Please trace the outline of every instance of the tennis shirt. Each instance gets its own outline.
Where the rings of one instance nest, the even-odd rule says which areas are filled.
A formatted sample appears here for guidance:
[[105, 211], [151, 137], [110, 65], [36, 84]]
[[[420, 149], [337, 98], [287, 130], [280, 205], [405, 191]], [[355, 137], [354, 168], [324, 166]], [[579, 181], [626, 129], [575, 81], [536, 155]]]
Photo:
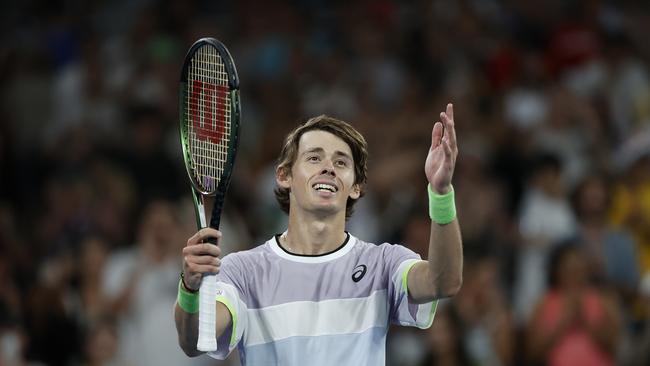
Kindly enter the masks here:
[[254, 249], [230, 254], [224, 257], [217, 279], [218, 286], [217, 300], [225, 305], [232, 315], [232, 324], [218, 339], [218, 350], [208, 354], [217, 359], [225, 359], [233, 349], [238, 348], [242, 365], [310, 365], [314, 366], [385, 365], [386, 336], [390, 323], [421, 328], [430, 328], [438, 301], [420, 305], [409, 302], [407, 290], [407, 274], [414, 264], [421, 260], [420, 256], [404, 246], [385, 243], [380, 245], [364, 242], [348, 233], [345, 241], [336, 251], [316, 256], [295, 255], [284, 250], [279, 244], [277, 235]]

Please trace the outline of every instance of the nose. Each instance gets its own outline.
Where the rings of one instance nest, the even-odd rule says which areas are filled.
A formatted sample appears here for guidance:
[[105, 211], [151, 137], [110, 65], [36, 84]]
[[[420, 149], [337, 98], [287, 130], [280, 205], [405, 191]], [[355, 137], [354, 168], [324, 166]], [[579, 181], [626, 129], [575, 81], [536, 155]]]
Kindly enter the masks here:
[[321, 173], [321, 175], [327, 175], [336, 176], [335, 170], [333, 164], [331, 160], [327, 159], [325, 159]]

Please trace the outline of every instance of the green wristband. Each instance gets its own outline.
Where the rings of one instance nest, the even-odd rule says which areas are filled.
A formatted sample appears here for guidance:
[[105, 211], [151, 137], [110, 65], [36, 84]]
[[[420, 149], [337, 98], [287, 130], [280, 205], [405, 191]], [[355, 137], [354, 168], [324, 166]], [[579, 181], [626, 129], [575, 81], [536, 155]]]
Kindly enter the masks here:
[[453, 186], [450, 186], [450, 191], [442, 195], [438, 194], [432, 190], [430, 185], [427, 186], [429, 201], [429, 213], [431, 220], [442, 225], [452, 222], [456, 217], [456, 211]]
[[179, 280], [177, 300], [178, 304], [182, 310], [188, 313], [193, 314], [199, 312], [199, 292], [191, 293], [187, 291], [184, 287], [182, 283], [182, 279]]

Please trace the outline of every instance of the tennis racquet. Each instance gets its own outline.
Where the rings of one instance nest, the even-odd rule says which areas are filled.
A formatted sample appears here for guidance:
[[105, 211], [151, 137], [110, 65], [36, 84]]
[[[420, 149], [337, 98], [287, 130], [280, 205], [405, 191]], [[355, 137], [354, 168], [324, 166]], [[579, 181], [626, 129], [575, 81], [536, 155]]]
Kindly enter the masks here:
[[[189, 49], [182, 68], [179, 93], [180, 133], [183, 157], [190, 181], [198, 228], [210, 227], [218, 229], [223, 205], [234, 165], [237, 148], [240, 113], [239, 82], [234, 63], [228, 50], [222, 43], [212, 38], [202, 38], [194, 43]], [[216, 319], [216, 274], [205, 274], [202, 280], [199, 292], [199, 334], [197, 349], [201, 351], [215, 351], [217, 347], [215, 327]], [[207, 240], [215, 245], [214, 240]]]

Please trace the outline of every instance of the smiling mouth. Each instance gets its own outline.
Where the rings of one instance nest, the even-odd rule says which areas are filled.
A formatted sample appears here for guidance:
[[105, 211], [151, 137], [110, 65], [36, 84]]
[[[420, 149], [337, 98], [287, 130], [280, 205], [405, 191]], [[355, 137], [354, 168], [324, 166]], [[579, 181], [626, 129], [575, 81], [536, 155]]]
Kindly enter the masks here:
[[321, 183], [318, 183], [313, 185], [313, 188], [318, 191], [322, 191], [334, 193], [338, 191], [337, 187], [333, 185]]

